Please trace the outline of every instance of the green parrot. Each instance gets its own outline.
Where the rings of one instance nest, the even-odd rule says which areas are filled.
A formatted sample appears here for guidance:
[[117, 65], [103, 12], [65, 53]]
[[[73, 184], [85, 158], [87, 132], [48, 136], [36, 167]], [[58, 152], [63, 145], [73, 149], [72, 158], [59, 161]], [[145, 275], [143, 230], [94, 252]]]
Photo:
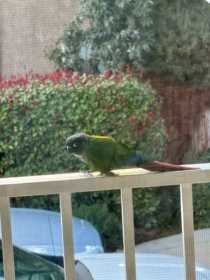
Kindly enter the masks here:
[[90, 135], [83, 133], [77, 133], [67, 138], [66, 143], [67, 148], [68, 152], [72, 153], [81, 160], [87, 163], [89, 167], [92, 171], [99, 171], [103, 174], [110, 175], [115, 175], [110, 171], [113, 169], [118, 169], [128, 167], [140, 167], [152, 171], [171, 171], [191, 169], [191, 168], [186, 167], [174, 164], [163, 162], [150, 160], [144, 156], [138, 151], [133, 150], [123, 144], [118, 142], [112, 137], [108, 136], [104, 136]]

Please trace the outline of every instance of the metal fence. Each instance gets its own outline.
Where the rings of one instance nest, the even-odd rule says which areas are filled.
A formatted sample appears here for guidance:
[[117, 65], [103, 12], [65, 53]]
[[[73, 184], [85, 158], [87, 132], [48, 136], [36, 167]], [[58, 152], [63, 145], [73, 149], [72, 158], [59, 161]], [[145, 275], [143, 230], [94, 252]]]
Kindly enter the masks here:
[[210, 182], [210, 169], [199, 169], [173, 172], [157, 173], [152, 173], [137, 169], [116, 171], [120, 175], [111, 177], [95, 175], [91, 176], [81, 173], [75, 173], [21, 177], [7, 178], [0, 179], [0, 209], [2, 232], [3, 257], [5, 280], [15, 280], [14, 260], [11, 230], [10, 205], [10, 198], [15, 197], [41, 195], [58, 194], [60, 198], [60, 203], [62, 222], [62, 226], [64, 249], [64, 262], [65, 280], [75, 280], [74, 255], [73, 249], [72, 226], [72, 214], [71, 197], [72, 193], [113, 190], [121, 190], [121, 196], [122, 219], [123, 233], [123, 239], [125, 258], [127, 280], [136, 280], [135, 251], [134, 229], [133, 214], [133, 206], [132, 191], [136, 188], [141, 188], [180, 185], [181, 212], [182, 220], [183, 244], [186, 276], [186, 280], [195, 280], [195, 265], [194, 242], [193, 208], [192, 193], [192, 184], [199, 183], [206, 183]]

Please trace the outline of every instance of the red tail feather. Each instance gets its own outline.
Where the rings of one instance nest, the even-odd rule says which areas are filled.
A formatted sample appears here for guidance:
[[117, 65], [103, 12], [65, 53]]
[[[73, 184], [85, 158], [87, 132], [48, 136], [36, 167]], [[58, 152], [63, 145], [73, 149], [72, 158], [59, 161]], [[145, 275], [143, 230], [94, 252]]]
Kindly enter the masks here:
[[165, 162], [155, 161], [150, 163], [144, 164], [141, 167], [150, 171], [157, 171], [161, 172], [166, 171], [174, 171], [189, 170], [198, 169], [196, 168], [184, 166], [179, 165]]

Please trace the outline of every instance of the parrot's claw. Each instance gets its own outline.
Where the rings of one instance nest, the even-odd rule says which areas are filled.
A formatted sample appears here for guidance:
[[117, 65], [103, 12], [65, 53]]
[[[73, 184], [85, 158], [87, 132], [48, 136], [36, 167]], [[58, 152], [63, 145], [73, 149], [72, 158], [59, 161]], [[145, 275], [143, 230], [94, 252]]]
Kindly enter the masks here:
[[111, 176], [119, 176], [117, 174], [110, 171], [107, 172], [101, 174], [104, 174], [102, 175]]
[[89, 171], [83, 171], [83, 173], [84, 175], [89, 177], [93, 177], [93, 174]]

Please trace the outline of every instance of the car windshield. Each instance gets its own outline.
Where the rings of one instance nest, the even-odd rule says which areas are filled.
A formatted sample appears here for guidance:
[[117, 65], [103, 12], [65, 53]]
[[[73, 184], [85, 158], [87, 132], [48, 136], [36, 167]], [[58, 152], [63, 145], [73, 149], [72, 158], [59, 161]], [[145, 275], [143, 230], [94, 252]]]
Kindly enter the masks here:
[[[18, 280], [64, 280], [64, 276], [62, 268], [45, 260], [44, 259], [16, 247], [14, 247], [15, 269], [15, 273], [16, 277], [14, 277]], [[4, 279], [3, 265], [2, 250], [2, 245], [0, 240], [0, 280]]]

